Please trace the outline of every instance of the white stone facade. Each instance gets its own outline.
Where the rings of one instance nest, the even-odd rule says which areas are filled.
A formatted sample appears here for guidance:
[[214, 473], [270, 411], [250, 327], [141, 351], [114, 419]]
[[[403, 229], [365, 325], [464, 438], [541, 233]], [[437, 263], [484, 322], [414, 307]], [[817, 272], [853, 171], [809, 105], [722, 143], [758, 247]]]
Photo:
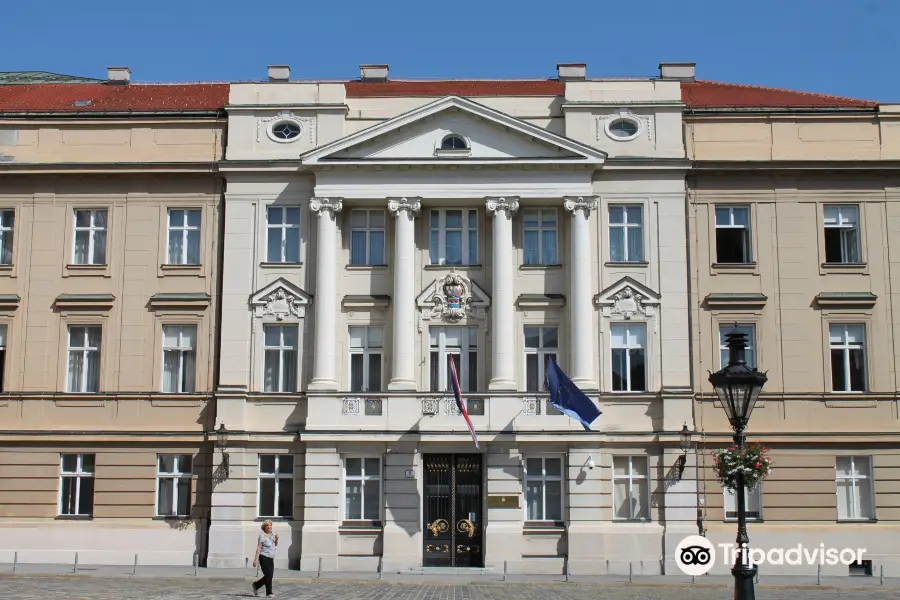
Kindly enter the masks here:
[[[690, 469], [678, 478], [678, 432], [684, 423], [693, 428], [689, 349], [685, 201], [680, 85], [677, 81], [567, 81], [564, 97], [349, 97], [342, 83], [234, 84], [231, 93], [227, 148], [220, 382], [216, 418], [229, 429], [228, 477], [214, 484], [208, 566], [242, 566], [252, 553], [262, 517], [272, 517], [286, 545], [279, 553], [281, 566], [332, 571], [404, 571], [434, 564], [446, 547], [458, 565], [531, 572], [586, 574], [671, 571], [661, 552], [695, 530], [696, 489]], [[430, 455], [481, 456], [470, 511], [454, 515], [453, 539], [428, 517], [438, 509], [426, 465]], [[590, 431], [547, 408], [542, 362], [548, 352], [604, 412]], [[452, 354], [480, 443], [477, 451], [447, 385], [447, 356]]]

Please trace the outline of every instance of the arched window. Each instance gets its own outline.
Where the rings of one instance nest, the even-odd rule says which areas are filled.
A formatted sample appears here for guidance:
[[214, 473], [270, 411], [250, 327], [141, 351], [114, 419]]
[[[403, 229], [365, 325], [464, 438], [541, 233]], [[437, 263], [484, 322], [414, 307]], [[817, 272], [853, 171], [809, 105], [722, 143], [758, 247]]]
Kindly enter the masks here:
[[443, 138], [441, 145], [441, 150], [461, 150], [468, 149], [468, 146], [465, 140], [460, 135], [452, 134]]

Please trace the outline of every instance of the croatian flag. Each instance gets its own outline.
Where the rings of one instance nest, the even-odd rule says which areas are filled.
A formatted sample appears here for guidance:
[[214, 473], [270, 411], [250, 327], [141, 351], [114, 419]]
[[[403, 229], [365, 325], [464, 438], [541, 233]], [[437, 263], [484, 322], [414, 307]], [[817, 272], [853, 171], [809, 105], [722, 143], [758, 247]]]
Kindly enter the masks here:
[[451, 374], [450, 381], [457, 406], [464, 418], [472, 436], [476, 449], [480, 448], [476, 432], [468, 414], [467, 409], [461, 395], [461, 391], [455, 363], [452, 355], [448, 356]]

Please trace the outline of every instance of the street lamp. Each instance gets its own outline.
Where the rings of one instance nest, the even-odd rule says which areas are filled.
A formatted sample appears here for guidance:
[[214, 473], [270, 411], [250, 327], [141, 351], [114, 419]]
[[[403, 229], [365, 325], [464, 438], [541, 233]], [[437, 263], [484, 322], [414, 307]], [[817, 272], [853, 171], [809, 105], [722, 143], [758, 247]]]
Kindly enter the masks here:
[[[734, 432], [733, 438], [736, 446], [743, 449], [746, 445], [745, 431], [752, 411], [763, 387], [767, 381], [767, 375], [747, 366], [745, 357], [747, 344], [746, 335], [738, 331], [736, 327], [725, 336], [729, 352], [729, 364], [718, 372], [710, 374], [709, 381], [713, 385]], [[755, 600], [753, 581], [757, 568], [748, 564], [747, 547], [749, 540], [746, 525], [745, 483], [743, 471], [739, 471], [736, 477], [737, 489], [734, 490], [737, 502], [738, 528], [737, 540], [738, 550], [735, 564], [732, 570], [735, 581], [734, 600]]]
[[688, 429], [686, 422], [679, 434], [680, 448], [683, 454], [689, 453], [692, 448], [692, 443], [691, 445], [692, 437], [692, 431]]
[[216, 446], [221, 452], [223, 456], [223, 462], [227, 467], [228, 461], [228, 456], [226, 452], [228, 443], [228, 430], [222, 422], [216, 431]]

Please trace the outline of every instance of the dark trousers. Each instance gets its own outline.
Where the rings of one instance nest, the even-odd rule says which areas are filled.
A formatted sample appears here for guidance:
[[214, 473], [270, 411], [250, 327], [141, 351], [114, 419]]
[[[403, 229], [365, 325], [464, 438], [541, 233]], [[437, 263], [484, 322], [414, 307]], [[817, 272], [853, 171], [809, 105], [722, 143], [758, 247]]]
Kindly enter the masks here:
[[274, 569], [274, 562], [272, 558], [260, 555], [259, 558], [259, 565], [263, 573], [263, 577], [254, 582], [253, 587], [256, 590], [265, 585], [267, 595], [271, 595], [273, 593], [272, 588]]

